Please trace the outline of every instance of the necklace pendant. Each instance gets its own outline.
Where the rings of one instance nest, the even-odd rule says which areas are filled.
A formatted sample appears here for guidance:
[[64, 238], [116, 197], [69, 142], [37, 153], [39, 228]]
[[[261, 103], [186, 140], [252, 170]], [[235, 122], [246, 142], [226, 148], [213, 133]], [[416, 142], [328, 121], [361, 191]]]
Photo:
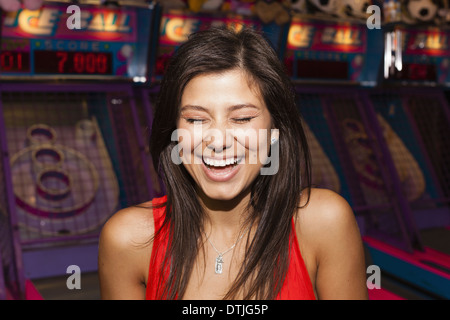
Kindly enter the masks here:
[[222, 258], [222, 256], [220, 253], [219, 255], [216, 259], [215, 266], [215, 273], [218, 274], [222, 274], [223, 270], [223, 262], [224, 262]]

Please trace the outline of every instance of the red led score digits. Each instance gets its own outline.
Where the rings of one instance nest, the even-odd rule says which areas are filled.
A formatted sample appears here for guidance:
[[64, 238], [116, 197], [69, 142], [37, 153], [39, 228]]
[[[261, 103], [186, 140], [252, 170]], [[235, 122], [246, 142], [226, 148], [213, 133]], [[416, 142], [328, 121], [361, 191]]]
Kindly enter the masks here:
[[79, 74], [102, 75], [112, 75], [112, 60], [111, 53], [97, 52], [83, 52], [61, 51], [47, 51], [44, 50], [40, 51], [34, 51], [34, 56], [35, 74]]
[[30, 56], [29, 52], [15, 51], [2, 51], [0, 54], [0, 72], [30, 72]]
[[106, 55], [101, 53], [100, 54], [94, 53], [81, 53], [79, 52], [71, 54], [71, 52], [64, 52], [58, 51], [56, 53], [58, 61], [58, 73], [67, 73], [66, 69], [71, 73], [73, 72], [83, 74], [83, 73], [94, 74], [104, 74], [108, 72], [108, 59]]
[[[95, 75], [112, 75], [112, 57], [111, 53], [101, 52], [82, 52], [41, 50], [33, 52], [34, 64], [34, 74], [72, 74]], [[17, 51], [5, 50], [0, 52], [0, 72], [5, 73], [31, 73], [30, 52], [24, 51]]]

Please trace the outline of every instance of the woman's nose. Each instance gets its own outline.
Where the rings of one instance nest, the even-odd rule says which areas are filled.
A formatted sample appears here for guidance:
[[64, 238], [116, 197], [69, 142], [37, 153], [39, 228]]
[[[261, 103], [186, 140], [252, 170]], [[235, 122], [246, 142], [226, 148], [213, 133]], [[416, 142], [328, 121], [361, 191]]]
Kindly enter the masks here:
[[233, 141], [233, 135], [230, 129], [209, 128], [204, 139], [206, 146], [210, 151], [214, 151], [216, 153], [220, 153], [224, 150], [231, 148]]

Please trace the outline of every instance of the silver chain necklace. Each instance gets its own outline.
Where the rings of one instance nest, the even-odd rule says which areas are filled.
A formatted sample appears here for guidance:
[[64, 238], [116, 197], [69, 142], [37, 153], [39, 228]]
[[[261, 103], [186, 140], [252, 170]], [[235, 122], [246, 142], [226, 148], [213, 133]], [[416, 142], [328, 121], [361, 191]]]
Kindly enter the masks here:
[[223, 262], [224, 264], [223, 256], [234, 248], [237, 244], [249, 230], [249, 227], [237, 240], [230, 248], [223, 252], [220, 252], [214, 245], [209, 238], [209, 236], [206, 236], [206, 232], [205, 234], [206, 238], [213, 248], [218, 254], [215, 261], [215, 273], [218, 274], [222, 274], [223, 270]]

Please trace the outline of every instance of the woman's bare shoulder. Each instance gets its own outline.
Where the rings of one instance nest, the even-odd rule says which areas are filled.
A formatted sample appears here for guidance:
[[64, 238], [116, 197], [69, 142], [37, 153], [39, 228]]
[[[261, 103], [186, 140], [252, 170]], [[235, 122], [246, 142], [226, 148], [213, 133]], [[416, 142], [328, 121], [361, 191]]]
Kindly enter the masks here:
[[300, 208], [297, 213], [297, 222], [298, 227], [306, 227], [312, 231], [319, 229], [323, 231], [323, 227], [349, 222], [348, 220], [354, 220], [354, 215], [352, 210], [346, 199], [334, 191], [327, 189], [311, 188], [308, 198], [308, 190], [304, 190], [301, 197]]
[[139, 205], [127, 207], [118, 211], [110, 217], [103, 227], [101, 234], [101, 238], [113, 241], [119, 246], [134, 246], [137, 244], [144, 244], [149, 242], [154, 232], [154, 226], [152, 204], [150, 200], [149, 202], [143, 203]]
[[147, 281], [148, 271], [150, 261], [152, 244], [152, 239], [154, 231], [153, 212], [150, 202], [138, 206], [134, 206], [119, 210], [106, 222], [101, 232], [99, 243], [99, 253], [98, 262], [101, 293], [103, 299], [141, 299], [145, 298], [145, 285]]
[[340, 244], [335, 242], [346, 234], [349, 229], [354, 229], [356, 224], [352, 209], [346, 200], [340, 195], [332, 190], [316, 188], [312, 188], [302, 192], [300, 203], [300, 207], [296, 214], [295, 225], [297, 236], [302, 252], [310, 262], [310, 271], [315, 274], [315, 271], [325, 250], [331, 250], [334, 246]]
[[308, 200], [306, 190], [303, 192], [300, 203], [300, 208], [297, 213], [296, 226], [297, 233], [306, 244], [314, 250], [316, 256], [320, 253], [321, 249], [327, 248], [330, 250], [344, 242], [343, 240], [350, 238], [354, 239], [360, 237], [360, 233], [353, 210], [345, 198], [332, 190], [315, 188], [311, 188]]
[[[344, 298], [365, 299], [367, 295], [365, 284], [364, 254], [361, 236], [352, 208], [342, 196], [331, 190], [312, 188], [310, 195], [309, 202], [306, 202], [305, 191], [301, 201], [301, 207], [297, 212], [296, 229], [301, 248], [307, 259], [307, 266], [314, 284], [317, 296], [322, 299], [339, 299]], [[336, 269], [340, 276], [336, 278]]]

